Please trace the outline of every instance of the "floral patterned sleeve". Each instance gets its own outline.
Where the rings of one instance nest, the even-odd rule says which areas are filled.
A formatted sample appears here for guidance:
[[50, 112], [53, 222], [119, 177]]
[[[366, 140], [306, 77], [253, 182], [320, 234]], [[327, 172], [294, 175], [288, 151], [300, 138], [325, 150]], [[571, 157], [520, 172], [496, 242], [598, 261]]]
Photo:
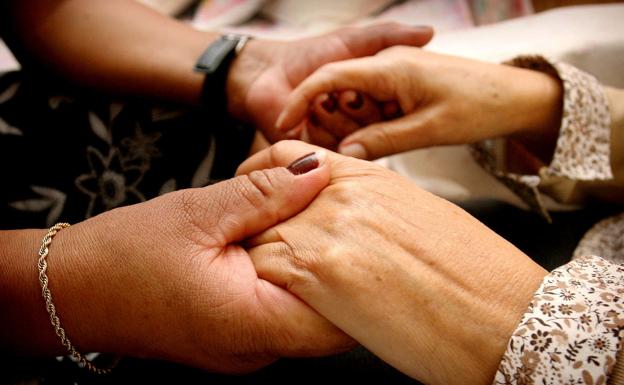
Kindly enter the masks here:
[[[614, 176], [611, 166], [611, 118], [608, 101], [602, 86], [595, 77], [565, 63], [547, 60], [540, 56], [522, 56], [511, 60], [507, 64], [543, 72], [561, 80], [564, 92], [562, 120], [558, 139], [551, 163], [542, 167], [533, 175], [523, 175], [507, 172], [499, 165], [506, 162], [500, 156], [507, 151], [499, 151], [501, 142], [487, 141], [473, 146], [473, 153], [477, 161], [488, 171], [513, 191], [533, 209], [539, 212], [546, 218], [550, 218], [539, 192], [546, 192], [550, 195], [556, 195], [551, 187], [556, 184], [561, 191], [561, 185], [568, 185], [580, 182], [591, 182], [612, 180]], [[530, 152], [524, 149], [523, 153], [530, 157]], [[560, 201], [566, 201], [565, 197], [558, 197]], [[569, 190], [562, 195], [572, 195]]]
[[[575, 251], [573, 261], [555, 270], [545, 278], [511, 337], [493, 384], [527, 385], [532, 384], [624, 384], [624, 359], [618, 360], [624, 331], [624, 213], [599, 222], [585, 236]], [[538, 56], [522, 56], [506, 64], [544, 72], [562, 81], [564, 93], [562, 121], [551, 163], [547, 165], [532, 161], [530, 151], [522, 147], [518, 153], [528, 158], [518, 160], [537, 166], [534, 174], [526, 175], [509, 173], [504, 165], [514, 158], [505, 151], [512, 148], [513, 141], [486, 141], [472, 147], [475, 158], [484, 168], [513, 191], [533, 209], [550, 219], [542, 199], [542, 192], [562, 202], [581, 202], [586, 188], [597, 197], [601, 190], [613, 196], [624, 188], [624, 125], [622, 101], [616, 103], [594, 77], [567, 64], [548, 60]]]
[[528, 309], [510, 339], [493, 384], [527, 385], [532, 384], [612, 384], [617, 376], [614, 371], [624, 332], [624, 266], [612, 263], [595, 256], [585, 256], [577, 259], [555, 270], [546, 277], [533, 297]]

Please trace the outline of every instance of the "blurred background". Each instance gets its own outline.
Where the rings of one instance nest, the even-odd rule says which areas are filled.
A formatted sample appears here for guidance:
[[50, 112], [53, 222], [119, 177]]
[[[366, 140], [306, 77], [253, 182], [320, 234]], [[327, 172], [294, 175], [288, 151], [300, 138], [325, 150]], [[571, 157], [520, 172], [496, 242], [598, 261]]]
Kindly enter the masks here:
[[[357, 23], [369, 23], [376, 20], [388, 20], [414, 24], [423, 24], [432, 25], [439, 32], [485, 25], [548, 10], [556, 7], [585, 4], [615, 3], [620, 1], [608, 0], [399, 0], [317, 0], [313, 1], [291, 0], [136, 0], [162, 13], [185, 20], [199, 29], [209, 30], [220, 29], [279, 39], [285, 39], [322, 32], [343, 25]], [[19, 68], [18, 64], [0, 39], [0, 71]]]

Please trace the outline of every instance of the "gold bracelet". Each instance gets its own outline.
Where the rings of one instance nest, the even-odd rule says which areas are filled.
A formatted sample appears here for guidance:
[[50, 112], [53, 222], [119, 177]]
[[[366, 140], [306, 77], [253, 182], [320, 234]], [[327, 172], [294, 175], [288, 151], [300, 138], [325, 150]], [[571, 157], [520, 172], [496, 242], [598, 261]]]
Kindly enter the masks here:
[[49, 229], [47, 233], [43, 238], [41, 246], [38, 253], [39, 257], [38, 263], [39, 279], [42, 289], [42, 293], [48, 313], [56, 334], [61, 340], [62, 345], [66, 347], [68, 351], [83, 367], [96, 374], [109, 374], [115, 366], [116, 362], [109, 368], [99, 368], [96, 366], [83, 355], [77, 351], [66, 335], [65, 331], [61, 325], [54, 305], [52, 302], [52, 296], [48, 286], [48, 278], [46, 274], [47, 266], [46, 258], [49, 253], [49, 247], [54, 236], [61, 230], [70, 226], [68, 223], [57, 223]]

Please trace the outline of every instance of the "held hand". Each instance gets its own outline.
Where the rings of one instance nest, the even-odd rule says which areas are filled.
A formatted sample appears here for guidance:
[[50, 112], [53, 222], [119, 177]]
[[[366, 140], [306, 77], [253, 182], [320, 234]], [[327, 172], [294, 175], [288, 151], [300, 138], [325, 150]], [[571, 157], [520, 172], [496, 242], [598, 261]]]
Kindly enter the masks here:
[[322, 94], [316, 97], [311, 105], [305, 127], [300, 127], [290, 131], [286, 134], [294, 139], [298, 139], [330, 149], [335, 150], [342, 139], [364, 126], [397, 116], [398, 108], [394, 102], [394, 110], [390, 110], [392, 103], [381, 104], [366, 95], [353, 91], [345, 91], [340, 93]]
[[423, 46], [431, 39], [433, 32], [429, 27], [413, 27], [390, 23], [386, 23], [365, 27], [348, 27], [325, 35], [288, 42], [254, 40], [250, 41], [233, 64], [229, 75], [227, 88], [230, 113], [239, 118], [250, 121], [272, 142], [287, 138], [283, 132], [275, 130], [275, 121], [282, 110], [291, 91], [318, 68], [327, 63], [370, 55], [393, 45]]
[[[332, 175], [330, 183], [303, 212], [249, 240], [251, 257], [260, 277], [291, 291], [381, 358], [412, 377], [429, 384], [490, 384], [509, 338], [546, 272], [521, 252], [461, 209], [420, 189], [405, 179], [377, 165], [327, 152]], [[304, 153], [315, 150], [314, 146], [299, 142], [281, 142], [257, 154], [241, 166], [239, 173], [285, 164]]]
[[[278, 129], [287, 131], [298, 125], [305, 117], [315, 98], [323, 94], [348, 90], [356, 91], [366, 95], [385, 106], [398, 103], [402, 117], [370, 124], [359, 131], [344, 135], [339, 150], [343, 154], [372, 159], [408, 150], [432, 146], [471, 143], [485, 139], [510, 135], [537, 136], [543, 140], [555, 136], [560, 122], [562, 91], [558, 80], [539, 72], [437, 54], [410, 47], [393, 47], [374, 56], [325, 65], [301, 83], [291, 95], [277, 123]], [[326, 130], [340, 137], [341, 128], [326, 126]], [[350, 117], [356, 118], [352, 110], [341, 108], [340, 112]]]
[[[190, 189], [171, 193], [142, 204], [116, 209], [66, 229], [58, 235], [53, 246], [49, 272], [51, 285], [61, 316], [66, 315], [65, 328], [79, 348], [171, 360], [221, 372], [242, 372], [259, 368], [282, 356], [303, 356], [333, 353], [351, 346], [350, 339], [292, 294], [258, 276], [248, 254], [238, 242], [286, 219], [303, 209], [329, 181], [329, 167], [322, 163], [318, 168], [296, 177], [283, 167], [260, 171], [200, 189]], [[313, 159], [303, 171], [316, 167]], [[65, 275], [61, 271], [63, 266], [72, 270]], [[65, 251], [65, 261], [57, 260]]]

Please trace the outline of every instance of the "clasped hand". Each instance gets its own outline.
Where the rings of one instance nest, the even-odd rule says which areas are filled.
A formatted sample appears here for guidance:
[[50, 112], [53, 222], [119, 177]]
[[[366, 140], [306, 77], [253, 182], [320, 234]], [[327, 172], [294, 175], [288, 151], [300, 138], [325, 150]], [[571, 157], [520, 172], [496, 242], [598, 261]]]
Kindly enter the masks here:
[[[520, 319], [546, 272], [520, 251], [458, 207], [421, 189], [398, 175], [375, 164], [326, 151], [331, 176], [328, 184], [302, 212], [250, 238], [246, 244], [259, 277], [290, 291], [364, 346], [401, 371], [427, 384], [478, 384], [491, 383], [509, 338]], [[320, 149], [301, 142], [281, 142], [247, 160], [239, 169], [239, 173], [285, 165], [302, 154]]]

